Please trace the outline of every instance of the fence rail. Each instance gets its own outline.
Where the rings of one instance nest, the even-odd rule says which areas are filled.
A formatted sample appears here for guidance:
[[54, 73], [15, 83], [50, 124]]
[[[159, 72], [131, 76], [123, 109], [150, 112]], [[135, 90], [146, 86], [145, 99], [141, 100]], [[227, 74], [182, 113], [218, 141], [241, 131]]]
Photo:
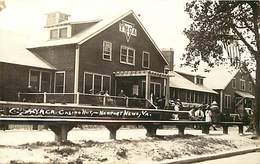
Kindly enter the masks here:
[[98, 106], [110, 106], [121, 107], [140, 108], [151, 108], [156, 109], [157, 107], [148, 100], [144, 98], [129, 97], [111, 96], [92, 94], [76, 93], [49, 93], [43, 92], [45, 93], [18, 93], [18, 101], [26, 102], [43, 103], [52, 103], [73, 104], [82, 104]]

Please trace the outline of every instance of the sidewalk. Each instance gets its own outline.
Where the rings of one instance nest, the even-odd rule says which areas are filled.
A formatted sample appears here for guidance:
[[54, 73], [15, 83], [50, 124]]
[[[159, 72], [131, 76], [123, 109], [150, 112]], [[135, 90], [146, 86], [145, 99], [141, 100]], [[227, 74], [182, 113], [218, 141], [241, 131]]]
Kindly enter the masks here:
[[230, 157], [233, 156], [245, 154], [253, 152], [260, 151], [260, 145], [259, 147], [243, 149], [235, 151], [229, 151], [221, 153], [215, 154], [205, 155], [194, 157], [185, 158], [172, 160], [166, 160], [159, 163], [161, 164], [187, 164], [191, 163], [202, 162], [204, 161], [217, 159]]

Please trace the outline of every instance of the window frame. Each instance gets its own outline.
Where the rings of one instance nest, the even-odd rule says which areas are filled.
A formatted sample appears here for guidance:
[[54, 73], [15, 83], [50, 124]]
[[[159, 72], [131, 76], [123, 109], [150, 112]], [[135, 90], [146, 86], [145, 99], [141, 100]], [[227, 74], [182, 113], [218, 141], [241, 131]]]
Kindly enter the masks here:
[[[59, 38], [59, 29], [57, 28], [52, 28], [54, 29], [50, 29], [50, 38], [49, 36], [50, 40], [60, 39]], [[53, 31], [57, 31], [57, 36], [55, 37], [53, 37], [52, 32]]]
[[[246, 81], [244, 79], [240, 79], [240, 90], [245, 91], [246, 90]], [[242, 87], [242, 86], [244, 86]], [[243, 85], [242, 84], [243, 84]]]
[[[160, 88], [162, 87], [161, 83], [157, 82], [150, 82], [150, 86], [153, 85], [154, 86], [153, 89], [154, 93], [153, 91], [153, 95], [156, 95], [156, 85], [159, 85], [160, 87], [159, 87], [160, 89], [159, 97], [162, 97], [162, 88]], [[145, 89], [146, 81], [142, 80], [142, 89], [141, 87], [142, 91], [142, 92], [146, 90]], [[151, 87], [150, 90], [151, 92]]]
[[[150, 53], [146, 51], [143, 51], [142, 56], [142, 67], [145, 68], [149, 69], [150, 67]], [[148, 60], [147, 58], [148, 62], [148, 66], [145, 66], [144, 63], [145, 54], [149, 55], [148, 56]]]
[[233, 78], [231, 84], [232, 82], [232, 88], [234, 89], [238, 88], [236, 86], [236, 78]]
[[[101, 74], [97, 73], [89, 72], [84, 71], [83, 86], [83, 93], [87, 93], [86, 90], [85, 86], [86, 82], [86, 74], [92, 75], [92, 88], [90, 88], [94, 91], [95, 84], [94, 79], [95, 76], [101, 76], [101, 86], [100, 91], [103, 91], [104, 87], [104, 77], [108, 77], [109, 79], [109, 94], [111, 91], [111, 76], [109, 75]], [[94, 94], [94, 93], [95, 92], [91, 93]]]
[[54, 93], [56, 93], [56, 78], [57, 78], [56, 74], [61, 73], [65, 74], [64, 75], [63, 82], [63, 92], [61, 93], [65, 93], [66, 83], [66, 72], [64, 71], [56, 71], [54, 77]]
[[[124, 64], [133, 65], [134, 67], [135, 63], [135, 49], [133, 48], [122, 45], [121, 44], [120, 51], [120, 63]], [[122, 61], [122, 49], [125, 48], [126, 48], [127, 51], [125, 52], [127, 52], [126, 57], [126, 62], [124, 61]], [[133, 63], [130, 63], [129, 60], [129, 50], [132, 50], [133, 52]]]
[[231, 109], [232, 100], [232, 96], [228, 94], [225, 94], [224, 97], [224, 107], [230, 109]]
[[[108, 61], [112, 61], [112, 54], [113, 46], [112, 42], [107, 41], [103, 41], [103, 48], [102, 55], [102, 59]], [[109, 55], [105, 53], [105, 46], [107, 44], [105, 43], [110, 44], [110, 51]], [[109, 56], [109, 59], [105, 58], [105, 56]]]
[[248, 82], [248, 91], [251, 92], [253, 91], [253, 84], [250, 80], [250, 82]]
[[31, 71], [39, 72], [39, 80], [38, 78], [39, 82], [38, 91], [41, 92], [42, 88], [42, 74], [43, 72], [48, 73], [49, 73], [50, 77], [49, 84], [50, 84], [48, 93], [49, 92], [51, 92], [52, 80], [52, 72], [50, 71], [41, 70], [37, 69], [29, 69], [28, 85], [28, 86], [32, 86], [31, 83]]
[[[58, 38], [62, 38], [60, 39], [64, 38], [68, 38], [68, 27], [60, 27], [62, 28], [58, 28], [58, 34], [59, 32]], [[63, 30], [66, 29], [66, 36], [61, 36], [61, 30]]]

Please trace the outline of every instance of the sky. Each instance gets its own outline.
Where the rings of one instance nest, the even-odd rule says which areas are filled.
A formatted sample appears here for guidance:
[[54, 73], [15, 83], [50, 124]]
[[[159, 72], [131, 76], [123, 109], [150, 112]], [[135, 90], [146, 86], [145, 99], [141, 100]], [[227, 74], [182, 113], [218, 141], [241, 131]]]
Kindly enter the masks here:
[[185, 47], [189, 40], [184, 36], [183, 31], [185, 27], [188, 27], [191, 22], [188, 16], [184, 11], [185, 4], [185, 0], [5, 0], [6, 8], [0, 12], [0, 28], [16, 32], [28, 34], [33, 37], [34, 36], [41, 33], [46, 22], [46, 14], [55, 11], [60, 11], [71, 15], [70, 19], [75, 20], [85, 20], [101, 19], [109, 15], [114, 15], [118, 13], [124, 13], [130, 10], [134, 11], [136, 15], [139, 15], [139, 18], [159, 48], [172, 48], [175, 52], [175, 64], [180, 63], [179, 59], [184, 51]]

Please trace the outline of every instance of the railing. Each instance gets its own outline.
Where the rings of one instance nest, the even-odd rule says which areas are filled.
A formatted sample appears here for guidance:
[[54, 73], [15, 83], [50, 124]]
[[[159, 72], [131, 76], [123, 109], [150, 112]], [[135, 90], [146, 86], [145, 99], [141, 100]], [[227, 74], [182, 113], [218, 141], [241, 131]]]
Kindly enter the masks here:
[[110, 96], [93, 94], [73, 93], [49, 93], [43, 92], [45, 93], [18, 93], [18, 101], [28, 102], [41, 103], [60, 103], [64, 104], [68, 103], [81, 104], [91, 105], [98, 106], [110, 106], [120, 107], [141, 108], [149, 108], [156, 109], [157, 107], [148, 100], [143, 98], [130, 97]]

